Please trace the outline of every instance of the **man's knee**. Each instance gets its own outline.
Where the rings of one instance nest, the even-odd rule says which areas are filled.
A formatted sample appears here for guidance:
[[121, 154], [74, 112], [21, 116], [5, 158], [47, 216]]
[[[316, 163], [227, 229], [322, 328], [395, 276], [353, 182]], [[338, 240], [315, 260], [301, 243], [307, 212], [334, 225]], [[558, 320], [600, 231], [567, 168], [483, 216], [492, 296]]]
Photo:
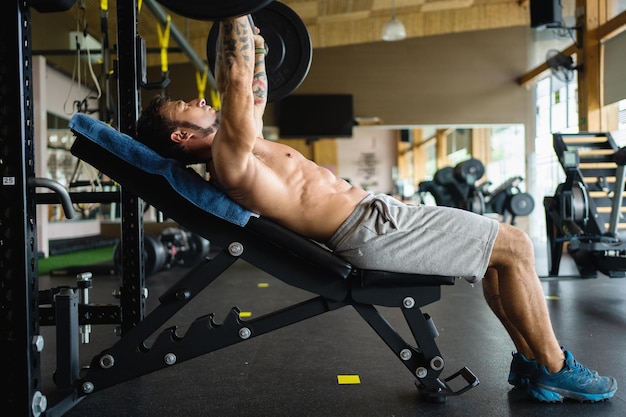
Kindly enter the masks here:
[[513, 262], [517, 263], [527, 261], [531, 262], [534, 261], [534, 250], [531, 239], [526, 233], [519, 229], [507, 224], [500, 224], [499, 230], [495, 241], [491, 259], [493, 264]]

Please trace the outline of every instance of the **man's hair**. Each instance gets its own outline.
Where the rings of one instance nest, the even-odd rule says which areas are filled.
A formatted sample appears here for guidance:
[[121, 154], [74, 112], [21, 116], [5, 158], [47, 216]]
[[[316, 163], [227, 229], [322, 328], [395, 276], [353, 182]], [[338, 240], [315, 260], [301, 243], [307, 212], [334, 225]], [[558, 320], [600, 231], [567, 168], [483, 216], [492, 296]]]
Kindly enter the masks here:
[[137, 123], [136, 136], [137, 140], [149, 147], [164, 157], [176, 159], [186, 164], [190, 164], [199, 162], [178, 143], [171, 140], [171, 133], [175, 131], [177, 127], [182, 127], [195, 130], [202, 135], [208, 135], [217, 131], [217, 124], [209, 128], [203, 128], [194, 124], [188, 123], [178, 123], [168, 118], [162, 111], [164, 106], [171, 101], [168, 97], [158, 95], [153, 98], [147, 107], [143, 109]]

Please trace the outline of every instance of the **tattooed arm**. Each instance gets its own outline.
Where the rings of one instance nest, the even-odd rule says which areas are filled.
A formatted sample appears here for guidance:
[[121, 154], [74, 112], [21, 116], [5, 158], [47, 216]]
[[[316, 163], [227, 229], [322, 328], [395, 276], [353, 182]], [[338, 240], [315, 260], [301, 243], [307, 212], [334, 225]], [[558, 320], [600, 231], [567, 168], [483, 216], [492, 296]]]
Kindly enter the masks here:
[[[254, 97], [254, 112], [257, 128], [257, 135], [262, 137], [263, 117], [267, 103], [268, 89], [268, 83], [265, 62], [266, 51], [267, 52], [264, 38], [258, 34], [258, 29], [251, 29], [257, 33], [254, 36], [254, 71], [252, 83], [252, 90]], [[224, 35], [221, 30], [217, 45], [216, 62], [216, 79], [218, 91], [222, 96], [225, 92], [226, 86], [226, 82], [228, 78], [228, 66], [221, 63], [230, 56], [228, 50], [235, 48], [234, 44], [230, 41], [228, 41], [229, 35]], [[222, 24], [224, 32], [230, 33], [230, 27], [228, 23], [224, 22]]]
[[211, 147], [216, 174], [222, 184], [226, 186], [237, 184], [250, 175], [252, 151], [258, 134], [258, 124], [256, 116], [256, 98], [252, 88], [255, 72], [255, 34], [247, 15], [237, 18], [221, 21], [218, 42], [218, 47], [216, 77], [221, 100], [220, 121], [220, 126]]
[[267, 52], [264, 38], [260, 35], [256, 34], [254, 38], [255, 40], [255, 68], [252, 86], [254, 97], [254, 110], [258, 131], [258, 136], [262, 136], [263, 118], [267, 102], [268, 88], [268, 83], [265, 62], [266, 51]]

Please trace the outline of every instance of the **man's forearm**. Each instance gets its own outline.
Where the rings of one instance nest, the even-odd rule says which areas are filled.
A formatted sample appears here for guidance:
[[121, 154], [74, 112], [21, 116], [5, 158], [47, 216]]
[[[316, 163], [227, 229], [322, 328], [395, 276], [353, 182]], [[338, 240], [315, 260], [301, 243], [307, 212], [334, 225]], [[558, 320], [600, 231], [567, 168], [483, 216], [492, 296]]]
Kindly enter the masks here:
[[252, 86], [255, 99], [255, 105], [260, 105], [265, 106], [267, 101], [268, 86], [265, 62], [265, 48], [256, 48], [255, 61], [255, 68]]
[[254, 96], [255, 116], [259, 131], [260, 136], [263, 124], [262, 120], [265, 109], [267, 103], [268, 89], [267, 75], [266, 71], [265, 60], [266, 50], [264, 46], [260, 49], [257, 44], [255, 51], [255, 70], [252, 84], [252, 88]]
[[254, 33], [248, 17], [245, 16], [234, 19], [220, 22], [220, 29], [218, 39], [216, 55], [216, 79], [218, 90], [223, 95], [226, 84], [230, 81], [231, 71], [235, 66], [240, 65], [244, 67], [248, 67], [251, 73], [253, 73], [255, 64]]

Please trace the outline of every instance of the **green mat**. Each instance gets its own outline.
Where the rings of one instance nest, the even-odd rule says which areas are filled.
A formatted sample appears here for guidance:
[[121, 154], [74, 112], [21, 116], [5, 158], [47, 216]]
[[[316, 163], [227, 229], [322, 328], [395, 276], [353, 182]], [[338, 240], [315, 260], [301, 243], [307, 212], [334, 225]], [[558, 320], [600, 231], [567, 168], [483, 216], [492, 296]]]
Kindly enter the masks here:
[[38, 259], [38, 271], [39, 275], [45, 275], [50, 273], [51, 270], [62, 269], [74, 266], [85, 266], [98, 264], [113, 260], [114, 246], [107, 246], [99, 248], [51, 256], [47, 258]]

